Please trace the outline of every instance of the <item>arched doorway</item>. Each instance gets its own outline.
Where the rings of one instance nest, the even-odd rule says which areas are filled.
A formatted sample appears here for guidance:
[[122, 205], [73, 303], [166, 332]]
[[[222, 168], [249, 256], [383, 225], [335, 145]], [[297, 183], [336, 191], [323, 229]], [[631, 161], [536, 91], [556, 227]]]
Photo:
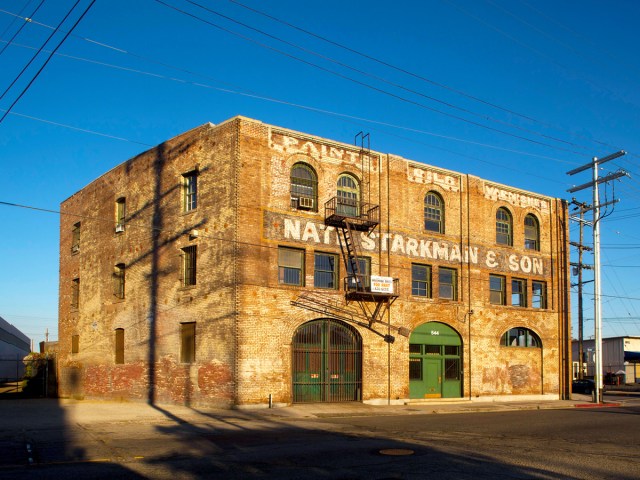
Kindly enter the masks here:
[[294, 403], [317, 402], [336, 402], [357, 401], [361, 400], [362, 376], [362, 340], [358, 332], [352, 327], [335, 320], [326, 318], [311, 321], [304, 324], [297, 329], [293, 337], [292, 382]]
[[437, 322], [429, 322], [419, 326], [413, 331], [409, 340], [409, 398], [458, 398], [462, 396], [462, 363], [461, 359], [462, 343], [460, 335], [452, 328], [445, 324]]

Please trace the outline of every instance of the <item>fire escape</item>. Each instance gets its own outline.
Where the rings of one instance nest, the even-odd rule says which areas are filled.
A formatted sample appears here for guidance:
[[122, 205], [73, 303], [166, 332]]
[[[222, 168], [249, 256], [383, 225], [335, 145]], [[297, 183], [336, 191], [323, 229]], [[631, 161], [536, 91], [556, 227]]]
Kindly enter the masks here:
[[[331, 317], [346, 321], [367, 328], [391, 344], [396, 338], [388, 333], [382, 333], [375, 328], [383, 325], [401, 335], [408, 337], [411, 331], [403, 327], [395, 327], [383, 320], [398, 295], [398, 278], [371, 276], [361, 254], [361, 235], [370, 235], [379, 224], [380, 210], [379, 206], [363, 202], [356, 198], [351, 198], [339, 194], [325, 203], [325, 225], [335, 228], [338, 238], [346, 274], [344, 280], [345, 304], [337, 300], [334, 296], [316, 291], [303, 293], [290, 304]], [[355, 304], [358, 308], [351, 308]]]

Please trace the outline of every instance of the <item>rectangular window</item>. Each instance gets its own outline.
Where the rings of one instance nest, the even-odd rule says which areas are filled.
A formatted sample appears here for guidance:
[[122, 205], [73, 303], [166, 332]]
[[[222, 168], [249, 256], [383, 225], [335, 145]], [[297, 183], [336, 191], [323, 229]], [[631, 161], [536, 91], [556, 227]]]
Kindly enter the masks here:
[[422, 380], [423, 377], [422, 372], [423, 371], [422, 364], [422, 358], [410, 358], [409, 363], [409, 380]]
[[116, 200], [115, 219], [116, 223], [115, 228], [115, 232], [118, 233], [124, 232], [126, 213], [126, 201], [124, 197], [123, 197]]
[[444, 376], [445, 380], [460, 380], [460, 359], [455, 359], [445, 358], [444, 361]]
[[197, 173], [198, 172], [194, 171], [183, 175], [183, 211], [188, 212], [197, 209]]
[[304, 250], [282, 247], [278, 247], [278, 266], [279, 284], [303, 286], [304, 284]]
[[432, 294], [431, 285], [431, 267], [428, 265], [416, 264], [412, 264], [412, 295], [417, 296], [421, 296], [431, 298]]
[[125, 264], [118, 264], [114, 266], [113, 281], [113, 293], [116, 298], [121, 299], [125, 298]]
[[441, 355], [441, 346], [439, 345], [424, 345], [424, 351], [425, 355], [430, 355], [437, 356]]
[[80, 234], [81, 222], [78, 222], [73, 225], [72, 233], [72, 237], [71, 252], [76, 254], [79, 250], [80, 246]]
[[547, 309], [547, 293], [546, 282], [536, 281], [532, 281], [532, 307], [534, 308]]
[[314, 260], [314, 287], [318, 288], [333, 289], [338, 289], [338, 255], [321, 253], [315, 253]]
[[192, 286], [196, 285], [197, 257], [197, 246], [190, 246], [182, 249], [183, 255], [183, 273], [182, 277], [183, 282], [183, 286]]
[[506, 285], [505, 277], [497, 275], [490, 275], [490, 303], [497, 305], [505, 305], [506, 293], [505, 289]]
[[75, 334], [77, 335], [72, 335], [72, 339], [71, 352], [72, 354], [76, 354], [79, 353], [79, 335]]
[[181, 345], [181, 354], [180, 352], [181, 363], [195, 363], [195, 349], [196, 345], [195, 341], [196, 329], [196, 322], [180, 323]]
[[74, 308], [78, 308], [79, 306], [80, 279], [76, 278], [72, 280], [71, 302], [71, 307]]
[[512, 279], [511, 286], [512, 284], [511, 301], [511, 306], [527, 307], [527, 281], [523, 279]]
[[119, 328], [115, 330], [115, 364], [124, 364], [124, 329]]
[[444, 299], [457, 300], [457, 270], [448, 268], [439, 267], [439, 297]]
[[368, 257], [359, 257], [358, 260], [358, 279], [353, 271], [353, 268], [349, 262], [347, 266], [348, 286], [347, 288], [351, 290], [356, 290], [357, 282], [359, 281], [363, 290], [370, 291], [371, 275], [371, 259]]

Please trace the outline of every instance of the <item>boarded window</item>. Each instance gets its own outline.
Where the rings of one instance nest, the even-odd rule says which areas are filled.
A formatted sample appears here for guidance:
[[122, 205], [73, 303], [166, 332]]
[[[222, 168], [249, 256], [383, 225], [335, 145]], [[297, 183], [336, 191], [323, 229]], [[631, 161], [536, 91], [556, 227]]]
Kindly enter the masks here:
[[115, 364], [124, 364], [124, 329], [119, 328], [115, 330]]
[[72, 340], [71, 353], [75, 354], [78, 353], [79, 353], [79, 335], [74, 335], [72, 336]]
[[180, 324], [181, 344], [181, 351], [180, 355], [181, 363], [195, 363], [195, 349], [196, 345], [195, 341], [196, 329], [196, 322], [190, 322]]
[[74, 308], [78, 308], [79, 306], [79, 300], [80, 282], [80, 278], [76, 278], [72, 280], [71, 303], [71, 307]]

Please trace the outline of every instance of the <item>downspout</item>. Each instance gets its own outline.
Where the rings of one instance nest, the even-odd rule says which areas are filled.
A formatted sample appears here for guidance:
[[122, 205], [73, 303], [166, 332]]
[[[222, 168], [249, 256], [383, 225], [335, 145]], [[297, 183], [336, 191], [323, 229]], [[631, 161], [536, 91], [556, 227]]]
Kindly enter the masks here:
[[471, 320], [472, 316], [471, 311], [471, 258], [470, 253], [471, 249], [470, 240], [470, 204], [469, 175], [466, 173], [466, 193], [467, 207], [466, 205], [467, 215], [467, 273], [468, 277], [467, 282], [468, 295], [469, 309], [467, 313], [468, 334], [468, 338], [467, 342], [468, 346], [468, 365], [469, 369], [468, 380], [468, 389], [469, 401], [472, 397], [471, 385], [472, 371], [471, 338]]

